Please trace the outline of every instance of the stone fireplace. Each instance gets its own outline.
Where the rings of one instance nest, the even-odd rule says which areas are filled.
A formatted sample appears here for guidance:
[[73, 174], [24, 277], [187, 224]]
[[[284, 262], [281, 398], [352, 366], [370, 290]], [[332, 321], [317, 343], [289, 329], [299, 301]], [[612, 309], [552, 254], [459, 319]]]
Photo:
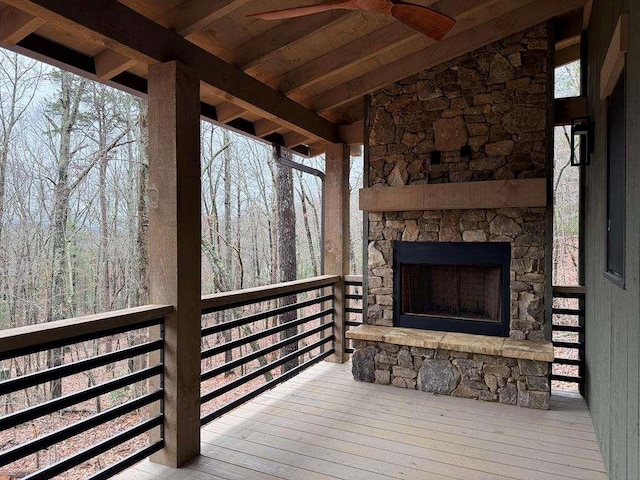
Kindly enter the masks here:
[[[354, 357], [354, 376], [358, 379], [429, 391], [538, 408], [548, 408], [550, 364], [554, 351], [545, 338], [545, 292], [550, 290], [546, 234], [551, 214], [545, 188], [551, 164], [553, 99], [553, 70], [549, 67], [553, 53], [546, 24], [539, 25], [383, 88], [370, 96], [367, 130], [367, 184], [360, 196], [360, 207], [368, 213], [366, 327], [349, 335], [360, 342]], [[424, 254], [416, 260], [407, 251]]]
[[[474, 184], [527, 181], [546, 178], [551, 160], [547, 152], [551, 135], [547, 119], [552, 113], [552, 69], [548, 68], [550, 52], [547, 35], [547, 26], [543, 24], [507, 38], [389, 86], [371, 96], [369, 114], [368, 153], [368, 190], [392, 188], [407, 189], [445, 184], [454, 189], [449, 195], [460, 196]], [[546, 225], [550, 214], [545, 199], [542, 206], [519, 206], [515, 203], [496, 208], [412, 209], [409, 197], [400, 211], [383, 206], [368, 209], [368, 313], [365, 322], [372, 325], [394, 326], [394, 291], [393, 253], [396, 242], [508, 243], [511, 247], [509, 301], [509, 336], [518, 339], [544, 340], [545, 290], [550, 287], [546, 275]], [[472, 198], [470, 203], [482, 204], [482, 198]], [[463, 155], [465, 147], [471, 154]]]

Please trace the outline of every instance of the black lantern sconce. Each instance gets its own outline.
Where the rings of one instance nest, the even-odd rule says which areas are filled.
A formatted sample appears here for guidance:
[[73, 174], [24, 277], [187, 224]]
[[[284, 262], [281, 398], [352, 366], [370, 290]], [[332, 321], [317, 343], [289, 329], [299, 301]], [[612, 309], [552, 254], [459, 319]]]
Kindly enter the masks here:
[[[571, 154], [570, 161], [572, 166], [586, 166], [590, 164], [590, 155], [593, 151], [593, 124], [590, 117], [579, 117], [571, 119]], [[578, 148], [578, 152], [576, 152], [577, 146]]]

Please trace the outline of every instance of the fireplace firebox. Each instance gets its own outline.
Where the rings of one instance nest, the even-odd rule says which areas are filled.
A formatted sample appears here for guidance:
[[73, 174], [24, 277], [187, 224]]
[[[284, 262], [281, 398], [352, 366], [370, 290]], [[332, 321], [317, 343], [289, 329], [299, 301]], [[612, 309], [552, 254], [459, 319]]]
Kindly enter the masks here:
[[396, 242], [394, 246], [394, 261], [393, 265], [394, 279], [394, 326], [498, 336], [509, 336], [509, 294], [511, 247], [509, 243], [495, 242]]

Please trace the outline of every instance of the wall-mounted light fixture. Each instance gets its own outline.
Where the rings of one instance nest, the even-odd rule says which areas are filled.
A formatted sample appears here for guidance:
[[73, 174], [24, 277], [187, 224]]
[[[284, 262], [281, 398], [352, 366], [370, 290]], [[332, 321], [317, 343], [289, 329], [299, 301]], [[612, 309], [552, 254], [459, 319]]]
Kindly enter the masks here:
[[590, 155], [593, 151], [593, 124], [590, 117], [579, 117], [571, 119], [571, 154], [570, 161], [572, 166], [586, 166], [590, 164]]

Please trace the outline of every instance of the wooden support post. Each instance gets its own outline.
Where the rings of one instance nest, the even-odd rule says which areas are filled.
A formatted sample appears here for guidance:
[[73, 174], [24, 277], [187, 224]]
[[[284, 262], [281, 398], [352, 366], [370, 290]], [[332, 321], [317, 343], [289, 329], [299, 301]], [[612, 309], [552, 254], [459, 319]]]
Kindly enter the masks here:
[[334, 344], [335, 354], [327, 359], [332, 362], [341, 363], [345, 361], [345, 342], [344, 338], [346, 315], [346, 304], [344, 276], [349, 273], [349, 247], [350, 243], [349, 212], [349, 195], [350, 149], [348, 145], [340, 143], [329, 145], [326, 151], [326, 169], [324, 191], [324, 274], [339, 275], [342, 279], [334, 286], [335, 298], [334, 302], [335, 310], [335, 334], [336, 338]]
[[200, 80], [196, 71], [178, 62], [168, 62], [150, 66], [148, 103], [149, 113], [149, 204], [150, 303], [174, 306], [174, 313], [165, 319], [164, 386], [164, 428], [165, 448], [153, 457], [153, 461], [173, 467], [179, 467], [200, 453], [200, 295], [201, 273], [200, 242], [201, 235], [200, 196], [200, 107], [199, 88]]

